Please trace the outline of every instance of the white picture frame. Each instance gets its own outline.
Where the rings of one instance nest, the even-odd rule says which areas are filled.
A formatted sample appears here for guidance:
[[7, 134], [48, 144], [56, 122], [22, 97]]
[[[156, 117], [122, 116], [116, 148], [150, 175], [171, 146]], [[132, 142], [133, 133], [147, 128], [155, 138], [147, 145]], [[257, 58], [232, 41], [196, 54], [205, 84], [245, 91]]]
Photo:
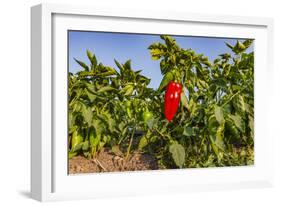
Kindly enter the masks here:
[[[247, 188], [252, 187], [269, 187], [273, 185], [273, 135], [270, 131], [269, 115], [268, 110], [272, 102], [272, 85], [271, 80], [273, 76], [273, 20], [268, 18], [210, 15], [183, 13], [166, 13], [146, 11], [121, 10], [77, 6], [50, 4], [41, 4], [31, 8], [31, 57], [31, 153], [31, 197], [37, 200], [44, 201], [79, 199], [128, 195], [151, 194], [161, 193], [201, 191]], [[156, 171], [79, 175], [67, 175], [67, 150], [65, 146], [65, 138], [54, 138], [67, 134], [67, 101], [67, 81], [66, 77], [67, 68], [66, 33], [68, 29], [127, 32], [185, 34], [203, 36], [213, 36], [255, 38], [255, 162], [254, 166], [240, 167], [212, 168]]]

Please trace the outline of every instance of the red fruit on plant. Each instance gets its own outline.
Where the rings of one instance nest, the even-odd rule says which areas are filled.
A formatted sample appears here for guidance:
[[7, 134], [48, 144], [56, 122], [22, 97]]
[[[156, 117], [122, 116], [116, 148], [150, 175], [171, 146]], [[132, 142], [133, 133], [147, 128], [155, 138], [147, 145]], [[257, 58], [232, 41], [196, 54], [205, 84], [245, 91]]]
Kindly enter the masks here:
[[167, 85], [165, 95], [165, 105], [164, 112], [166, 119], [170, 122], [174, 117], [177, 111], [179, 105], [180, 97], [181, 99], [182, 86], [181, 84], [173, 81], [172, 81]]

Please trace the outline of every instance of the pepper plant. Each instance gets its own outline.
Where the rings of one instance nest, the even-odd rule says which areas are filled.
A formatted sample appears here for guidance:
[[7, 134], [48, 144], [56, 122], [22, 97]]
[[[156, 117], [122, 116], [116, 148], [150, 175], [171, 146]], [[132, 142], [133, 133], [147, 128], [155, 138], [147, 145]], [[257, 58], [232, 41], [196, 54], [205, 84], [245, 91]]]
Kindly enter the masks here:
[[[172, 122], [167, 125], [166, 136], [169, 136], [169, 149], [177, 166], [181, 167], [185, 166], [189, 167], [204, 166], [204, 161], [208, 161], [212, 157], [212, 164], [219, 166], [223, 166], [228, 153], [246, 147], [253, 149], [253, 139], [254, 129], [253, 125], [254, 111], [253, 91], [254, 79], [254, 56], [253, 52], [248, 54], [244, 52], [252, 44], [252, 40], [247, 40], [243, 42], [237, 41], [236, 45], [225, 44], [232, 50], [233, 54], [221, 54], [212, 64], [205, 55], [197, 54], [191, 49], [182, 49], [176, 44], [175, 40], [168, 36], [161, 36], [165, 43], [154, 43], [149, 47], [151, 54], [153, 60], [160, 60], [160, 67], [163, 78], [158, 90], [163, 91], [171, 81], [178, 80], [184, 87], [181, 94], [181, 101], [180, 110]], [[192, 156], [202, 156], [202, 160], [197, 159], [191, 164], [186, 160]], [[253, 150], [247, 150], [250, 154]]]
[[192, 50], [180, 48], [172, 37], [163, 35], [160, 42], [153, 43], [149, 48], [152, 59], [159, 62], [163, 77], [158, 89], [149, 88], [150, 79], [141, 74], [142, 70], [132, 69], [130, 59], [123, 64], [115, 60], [116, 68], [109, 67], [98, 62], [94, 54], [87, 50], [89, 65], [76, 59], [76, 63], [83, 69], [75, 74], [69, 73], [69, 90], [68, 94], [69, 108], [69, 133], [68, 137], [69, 149], [69, 158], [81, 154], [88, 158], [95, 158], [100, 150], [105, 147], [115, 152], [120, 152], [127, 158], [133, 152], [151, 153], [157, 160], [160, 168], [179, 168], [243, 165], [253, 164], [254, 130], [254, 52], [247, 53], [247, 49], [251, 46], [253, 40], [237, 41], [236, 45], [225, 44], [233, 52], [219, 55], [220, 56], [211, 63], [207, 57]]

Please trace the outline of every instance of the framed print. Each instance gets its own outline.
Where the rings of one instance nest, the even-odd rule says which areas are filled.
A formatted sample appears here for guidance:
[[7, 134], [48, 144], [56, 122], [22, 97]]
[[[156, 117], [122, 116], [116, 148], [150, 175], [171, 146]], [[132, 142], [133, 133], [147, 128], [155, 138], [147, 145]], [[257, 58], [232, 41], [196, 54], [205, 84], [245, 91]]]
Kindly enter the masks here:
[[32, 72], [32, 108], [31, 193], [33, 198], [42, 201], [89, 198], [158, 193], [218, 190], [251, 187], [266, 187], [272, 185], [272, 152], [273, 140], [268, 119], [268, 109], [271, 103], [272, 53], [272, 20], [267, 18], [241, 17], [172, 13], [168, 16], [162, 12], [130, 11], [48, 4], [42, 4], [31, 8]]

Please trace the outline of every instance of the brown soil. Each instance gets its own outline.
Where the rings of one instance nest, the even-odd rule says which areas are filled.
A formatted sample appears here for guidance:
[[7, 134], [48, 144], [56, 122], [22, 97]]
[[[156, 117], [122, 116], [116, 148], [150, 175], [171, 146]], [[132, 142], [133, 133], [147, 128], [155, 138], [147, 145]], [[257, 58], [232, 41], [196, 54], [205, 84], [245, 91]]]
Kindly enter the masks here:
[[147, 154], [135, 153], [130, 155], [127, 159], [123, 157], [116, 155], [106, 149], [99, 152], [99, 153], [95, 159], [88, 159], [82, 156], [76, 156], [69, 160], [69, 174], [82, 173], [86, 173], [109, 172], [132, 171], [149, 170], [154, 170], [158, 169], [157, 160], [151, 155]]

